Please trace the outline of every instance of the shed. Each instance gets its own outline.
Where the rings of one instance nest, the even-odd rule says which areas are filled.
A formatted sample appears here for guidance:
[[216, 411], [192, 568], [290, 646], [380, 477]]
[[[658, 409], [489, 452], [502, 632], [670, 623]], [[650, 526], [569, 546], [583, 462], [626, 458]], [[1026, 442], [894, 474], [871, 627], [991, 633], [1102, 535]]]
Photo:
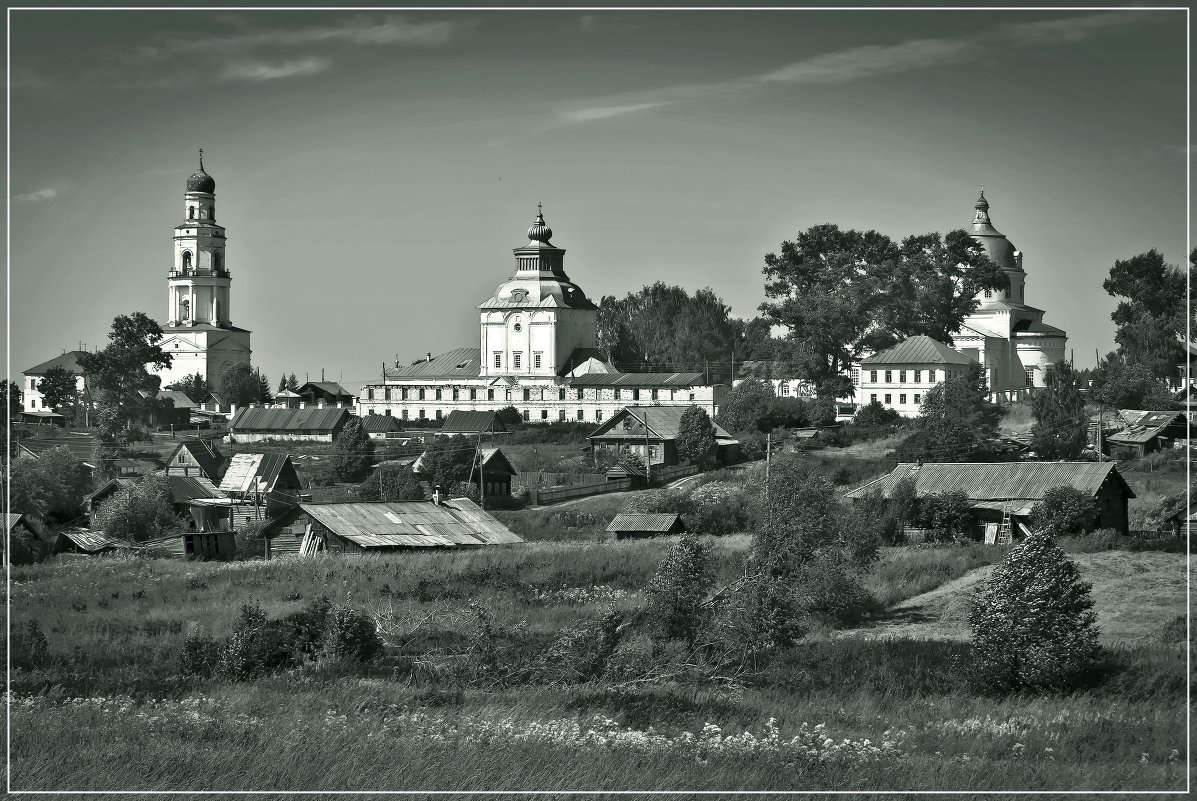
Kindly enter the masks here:
[[27, 423], [32, 423], [37, 425], [46, 424], [64, 428], [66, 419], [64, 415], [56, 412], [40, 411], [25, 411], [21, 413], [21, 421]]
[[125, 541], [108, 537], [104, 532], [81, 528], [69, 528], [59, 532], [52, 550], [53, 554], [80, 554], [93, 555], [131, 549], [131, 544]]
[[1121, 410], [1119, 414], [1125, 426], [1122, 430], [1108, 435], [1105, 440], [1110, 456], [1132, 459], [1141, 458], [1154, 451], [1173, 447], [1187, 441], [1189, 437], [1187, 416], [1181, 411], [1155, 411]]
[[148, 554], [153, 556], [173, 558], [188, 558], [206, 561], [227, 561], [236, 557], [235, 534], [231, 531], [217, 531], [215, 532], [189, 532], [181, 534], [174, 534], [140, 543], [140, 547]]
[[11, 562], [21, 564], [32, 562], [34, 555], [29, 545], [37, 539], [35, 532], [30, 527], [25, 515], [20, 513], [4, 513], [5, 527], [5, 536], [3, 542], [0, 542], [0, 553], [3, 557], [3, 563], [7, 564]]
[[237, 442], [251, 442], [276, 440], [332, 442], [348, 422], [352, 415], [347, 408], [323, 408], [273, 409], [251, 407], [239, 409], [230, 422], [230, 440]]
[[616, 539], [637, 538], [680, 534], [688, 531], [680, 515], [671, 513], [661, 514], [621, 513], [616, 515], [605, 531]]
[[438, 503], [424, 501], [371, 503], [301, 504], [300, 508], [307, 518], [305, 538], [322, 545], [325, 550], [345, 552], [377, 552], [423, 548], [450, 548], [523, 543], [521, 539], [467, 498], [455, 498]]
[[83, 506], [89, 517], [92, 526], [96, 525], [96, 514], [103, 503], [117, 491], [134, 483], [131, 479], [111, 478], [83, 498]]
[[917, 497], [956, 491], [963, 492], [971, 500], [974, 514], [980, 522], [1003, 521], [1007, 516], [1014, 522], [1025, 522], [1033, 505], [1042, 499], [1048, 490], [1061, 486], [1070, 486], [1093, 497], [1098, 507], [1097, 527], [1114, 529], [1123, 534], [1128, 533], [1128, 501], [1135, 496], [1113, 462], [1010, 462], [1006, 463], [950, 463], [900, 464], [890, 473], [846, 494], [846, 498], [856, 501], [876, 491], [888, 499], [899, 480], [913, 478]]
[[289, 455], [272, 453], [245, 453], [233, 455], [218, 490], [224, 495], [239, 501], [248, 501], [260, 504], [264, 503], [270, 509], [292, 506], [299, 501], [302, 489], [299, 477]]
[[479, 436], [483, 434], [506, 433], [507, 429], [494, 411], [476, 411], [452, 410], [445, 419], [440, 429], [435, 432], [437, 436]]

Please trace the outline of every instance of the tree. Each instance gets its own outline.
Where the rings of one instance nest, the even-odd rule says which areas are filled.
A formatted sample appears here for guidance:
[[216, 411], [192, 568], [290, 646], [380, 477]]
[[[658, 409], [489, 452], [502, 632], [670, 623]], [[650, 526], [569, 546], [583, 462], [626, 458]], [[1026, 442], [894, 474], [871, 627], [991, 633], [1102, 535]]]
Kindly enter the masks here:
[[1030, 524], [1035, 531], [1050, 530], [1054, 536], [1071, 536], [1089, 533], [1094, 530], [1098, 515], [1096, 500], [1086, 493], [1069, 485], [1061, 485], [1050, 489], [1044, 494], [1043, 499], [1032, 505]]
[[755, 431], [768, 431], [772, 429], [772, 415], [774, 407], [775, 396], [771, 385], [753, 377], [743, 381], [731, 389], [721, 402], [717, 422], [728, 431], [737, 434]]
[[1066, 690], [1077, 686], [1093, 668], [1100, 653], [1089, 585], [1081, 580], [1079, 571], [1054, 542], [1049, 532], [1038, 532], [1014, 547], [978, 594], [968, 618], [972, 633], [969, 661], [972, 681], [981, 689], [993, 692]]
[[279, 383], [277, 388], [277, 392], [280, 393], [287, 390], [287, 378], [286, 374], [281, 374], [280, 377]]
[[96, 526], [110, 537], [137, 542], [148, 540], [181, 529], [184, 523], [173, 513], [165, 478], [157, 475], [151, 475], [118, 490], [101, 505], [96, 515]]
[[210, 390], [203, 375], [198, 373], [188, 376], [166, 388], [183, 392], [194, 403], [201, 404], [211, 399]]
[[476, 461], [476, 449], [474, 444], [461, 437], [447, 436], [434, 438], [427, 447], [420, 461], [421, 465], [420, 475], [435, 486], [441, 486], [443, 490], [447, 490], [456, 483], [469, 480], [471, 471]]
[[976, 531], [976, 524], [972, 512], [972, 503], [963, 491], [956, 490], [929, 495], [920, 500], [920, 511], [925, 521], [932, 528], [936, 540], [943, 542], [951, 542], [968, 538]]
[[[1174, 383], [1178, 378], [1178, 366], [1185, 361], [1184, 339], [1186, 324], [1186, 297], [1190, 300], [1184, 271], [1174, 265], [1166, 263], [1161, 253], [1154, 249], [1125, 260], [1116, 260], [1102, 286], [1112, 296], [1122, 298], [1111, 317], [1117, 326], [1115, 337], [1120, 353], [1128, 363], [1144, 366], [1152, 377]], [[1195, 260], [1196, 249], [1190, 255], [1190, 264]]]
[[1048, 460], [1077, 459], [1086, 448], [1089, 422], [1086, 412], [1080, 376], [1068, 362], [1062, 360], [1050, 366], [1045, 375], [1045, 387], [1035, 393], [1031, 400], [1035, 422], [1031, 430], [1032, 446], [1038, 458]]
[[300, 386], [295, 373], [291, 373], [287, 378], [286, 390], [293, 392], [298, 392]]
[[374, 445], [359, 417], [351, 417], [334, 441], [333, 451], [330, 462], [338, 479], [345, 481], [362, 476], [369, 470], [372, 463], [371, 457], [374, 451]]
[[241, 407], [260, 402], [261, 383], [255, 370], [246, 362], [238, 362], [228, 367], [221, 376], [220, 391], [225, 402]]
[[161, 348], [162, 328], [143, 312], [135, 312], [130, 315], [119, 315], [114, 319], [109, 336], [110, 344], [99, 352], [79, 354], [78, 361], [85, 374], [89, 390], [97, 400], [102, 430], [110, 437], [133, 422], [143, 422], [148, 419], [151, 408], [148, 401], [156, 399], [161, 381], [149, 368], [164, 369], [172, 364], [172, 355]]
[[62, 367], [57, 366], [48, 369], [42, 379], [38, 381], [37, 390], [43, 395], [44, 405], [57, 412], [69, 406], [73, 406], [77, 399], [77, 377], [75, 373]]
[[797, 375], [814, 383], [819, 397], [830, 401], [853, 394], [853, 387], [846, 371], [867, 352], [877, 352], [909, 336], [924, 334], [951, 344], [951, 335], [978, 306], [977, 294], [984, 289], [1002, 289], [1009, 284], [1004, 272], [986, 256], [982, 247], [963, 230], [909, 237], [899, 244], [875, 231], [842, 230], [834, 224], [821, 224], [802, 232], [792, 241], [782, 242], [780, 254], [767, 253], [764, 268], [766, 301], [759, 308], [771, 323], [787, 329], [781, 348], [784, 360]]
[[97, 487], [117, 475], [118, 472], [114, 464], [115, 459], [119, 457], [119, 450], [114, 442], [101, 435], [96, 437], [91, 453], [91, 463], [93, 467], [92, 479]]
[[646, 595], [646, 610], [652, 629], [664, 639], [684, 639], [693, 646], [703, 621], [703, 603], [714, 579], [714, 567], [710, 544], [702, 541], [693, 533], [684, 533], [658, 564], [654, 574], [648, 584]]
[[258, 402], [265, 404], [273, 403], [273, 396], [270, 390], [270, 384], [267, 376], [263, 374], [259, 374], [258, 379], [259, 386], [258, 393]]
[[914, 432], [901, 443], [895, 451], [897, 458], [904, 462], [962, 462], [992, 459], [992, 441], [1004, 411], [1000, 406], [990, 401], [983, 368], [974, 362], [929, 390], [924, 397], [919, 416], [914, 423]]
[[900, 416], [896, 410], [886, 407], [878, 401], [874, 400], [859, 407], [852, 421], [854, 425], [865, 427], [871, 427], [889, 425], [897, 421]]
[[1172, 395], [1164, 381], [1153, 376], [1149, 368], [1142, 364], [1127, 361], [1122, 354], [1115, 352], [1107, 355], [1092, 373], [1092, 395], [1097, 402], [1111, 409], [1167, 410], [1173, 407]]
[[523, 416], [518, 409], [514, 406], [509, 405], [499, 410], [496, 414], [497, 421], [509, 429], [513, 429], [522, 426], [524, 422]]
[[27, 514], [38, 519], [66, 523], [73, 521], [82, 512], [83, 498], [90, 489], [88, 471], [65, 446], [43, 452], [40, 457], [22, 456], [14, 460], [4, 462], [12, 507], [5, 506], [5, 511]]
[[410, 467], [403, 465], [381, 465], [358, 488], [358, 497], [366, 501], [405, 501], [424, 500], [425, 495]]
[[0, 385], [0, 402], [7, 408], [9, 417], [14, 418], [19, 417], [22, 409], [22, 402], [23, 396], [20, 388], [16, 383], [9, 380], [4, 380]]
[[680, 457], [698, 466], [703, 471], [714, 456], [716, 445], [714, 428], [706, 411], [697, 406], [690, 406], [681, 415], [675, 441], [675, 446]]

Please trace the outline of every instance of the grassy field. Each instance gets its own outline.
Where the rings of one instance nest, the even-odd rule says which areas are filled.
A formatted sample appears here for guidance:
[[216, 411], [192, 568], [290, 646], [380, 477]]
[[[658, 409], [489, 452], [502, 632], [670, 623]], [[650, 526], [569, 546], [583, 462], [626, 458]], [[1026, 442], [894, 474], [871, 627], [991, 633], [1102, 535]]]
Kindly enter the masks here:
[[[497, 626], [516, 626], [531, 646], [611, 607], [632, 610], [669, 541], [553, 541], [550, 536], [523, 546], [470, 551], [224, 563], [103, 559], [13, 568], [13, 632], [36, 620], [47, 641], [47, 655], [29, 664], [25, 641], [13, 644], [12, 789], [308, 789], [605, 789], [1159, 789], [1184, 787], [1184, 646], [1146, 640], [1113, 649], [1110, 676], [1098, 686], [1067, 696], [989, 698], [970, 693], [954, 666], [965, 644], [949, 639], [839, 637], [825, 632], [759, 666], [754, 675], [733, 683], [629, 684], [608, 680], [479, 686], [416, 668], [469, 638], [468, 600], [481, 599]], [[251, 683], [197, 678], [182, 671], [178, 657], [189, 632], [227, 635], [242, 603], [257, 602], [271, 618], [292, 613], [321, 593], [372, 612], [389, 647], [372, 665], [326, 659]], [[1095, 588], [1103, 624], [1125, 634], [1183, 606], [1183, 557], [1112, 552], [1077, 556]], [[889, 548], [865, 579], [876, 596], [892, 606], [920, 597], [1000, 558], [998, 548]], [[716, 542], [718, 582], [729, 582], [741, 572], [749, 540], [737, 535]]]

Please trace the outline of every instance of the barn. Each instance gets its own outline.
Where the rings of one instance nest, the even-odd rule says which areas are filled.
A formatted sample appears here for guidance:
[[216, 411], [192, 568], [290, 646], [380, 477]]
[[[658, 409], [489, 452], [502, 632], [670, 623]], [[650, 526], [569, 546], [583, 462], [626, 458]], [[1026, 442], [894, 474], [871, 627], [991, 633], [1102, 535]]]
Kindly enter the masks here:
[[606, 533], [617, 539], [639, 538], [680, 534], [687, 531], [683, 519], [677, 514], [669, 513], [659, 514], [621, 513], [616, 515], [606, 529]]

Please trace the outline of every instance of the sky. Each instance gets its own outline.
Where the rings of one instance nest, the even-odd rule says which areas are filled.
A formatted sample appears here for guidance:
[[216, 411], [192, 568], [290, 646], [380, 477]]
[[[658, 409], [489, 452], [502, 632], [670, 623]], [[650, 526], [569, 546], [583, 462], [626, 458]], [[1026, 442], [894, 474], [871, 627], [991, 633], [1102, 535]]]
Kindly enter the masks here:
[[1157, 247], [1173, 263], [1184, 263], [1186, 240], [1186, 13], [1137, 11], [402, 12], [293, 12], [12, 11], [10, 18], [10, 376], [71, 348], [102, 346], [114, 316], [142, 310], [163, 321], [174, 226], [183, 220], [183, 188], [203, 147], [205, 168], [217, 181], [217, 222], [227, 227], [232, 323], [252, 330], [253, 361], [276, 385], [280, 372], [343, 381], [351, 390], [380, 376], [382, 364], [478, 343], [478, 305], [509, 275], [540, 201], [569, 275], [593, 299], [632, 292], [655, 280], [716, 291], [739, 317], [754, 317], [763, 298], [763, 257], [807, 227], [825, 222], [901, 236], [968, 227], [982, 181], [994, 225], [1025, 253], [1028, 304], [1046, 309], [1045, 321], [1068, 330], [1077, 367], [1114, 348], [1113, 299], [1100, 286], [1113, 261]]

